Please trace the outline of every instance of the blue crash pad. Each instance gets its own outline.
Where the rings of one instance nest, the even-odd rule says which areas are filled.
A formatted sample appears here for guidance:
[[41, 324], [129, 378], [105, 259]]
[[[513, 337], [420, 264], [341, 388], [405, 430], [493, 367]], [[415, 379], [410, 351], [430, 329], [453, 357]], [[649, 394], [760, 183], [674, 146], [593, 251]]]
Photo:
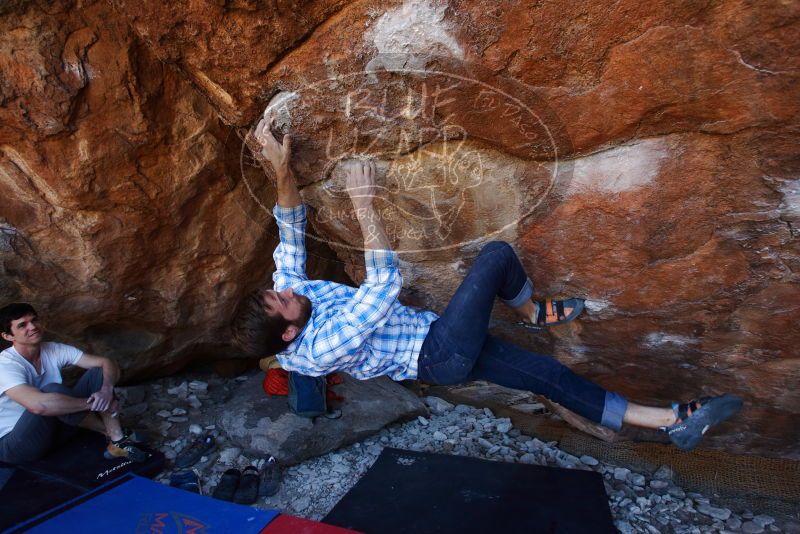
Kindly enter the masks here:
[[243, 534], [258, 533], [278, 515], [278, 511], [257, 509], [214, 499], [167, 486], [139, 476], [129, 474], [51, 510], [6, 532], [50, 533], [55, 532], [80, 532], [84, 534], [106, 534], [110, 532], [157, 532], [165, 534], [201, 534], [215, 532], [223, 533], [234, 532]]

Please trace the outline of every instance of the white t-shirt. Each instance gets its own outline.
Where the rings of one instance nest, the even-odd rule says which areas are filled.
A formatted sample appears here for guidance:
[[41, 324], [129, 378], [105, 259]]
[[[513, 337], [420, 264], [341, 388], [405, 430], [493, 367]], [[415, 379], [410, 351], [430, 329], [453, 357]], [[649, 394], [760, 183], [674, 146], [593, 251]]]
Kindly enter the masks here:
[[42, 374], [38, 374], [34, 366], [23, 357], [12, 347], [0, 352], [0, 438], [10, 432], [24, 412], [25, 408], [7, 396], [6, 391], [11, 388], [19, 385], [26, 384], [40, 389], [44, 386], [51, 383], [61, 383], [62, 379], [60, 369], [68, 365], [75, 365], [84, 353], [80, 350], [68, 345], [52, 342], [43, 342], [40, 349]]

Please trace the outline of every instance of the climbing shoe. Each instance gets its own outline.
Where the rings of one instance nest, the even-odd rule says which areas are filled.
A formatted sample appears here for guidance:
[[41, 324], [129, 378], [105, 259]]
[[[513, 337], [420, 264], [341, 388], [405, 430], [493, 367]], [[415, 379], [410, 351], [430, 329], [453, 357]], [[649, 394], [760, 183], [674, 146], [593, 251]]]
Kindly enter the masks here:
[[194, 493], [202, 494], [202, 490], [200, 484], [200, 479], [196, 470], [185, 470], [183, 471], [178, 471], [171, 474], [170, 479], [170, 486]]
[[213, 450], [216, 445], [214, 435], [208, 434], [199, 438], [192, 443], [177, 456], [174, 463], [176, 467], [183, 469], [191, 466], [198, 462], [202, 457]]
[[149, 455], [138, 447], [136, 445], [129, 437], [124, 437], [119, 440], [109, 442], [103, 456], [107, 459], [125, 458], [135, 462], [142, 462], [146, 461]]
[[280, 468], [276, 459], [271, 455], [265, 463], [260, 474], [260, 478], [258, 492], [259, 496], [268, 497], [276, 494], [280, 488], [281, 474]]
[[667, 433], [672, 443], [681, 449], [689, 451], [695, 448], [709, 429], [721, 423], [739, 412], [743, 403], [742, 399], [734, 395], [727, 394], [716, 397], [707, 397], [684, 404], [673, 403], [673, 410], [676, 416], [676, 422], [672, 425], [663, 428]]
[[538, 331], [544, 330], [545, 328], [562, 324], [569, 322], [577, 318], [581, 314], [585, 307], [585, 303], [584, 299], [576, 298], [572, 298], [564, 300], [553, 300], [548, 298], [547, 300], [535, 301], [536, 307], [535, 317], [531, 317], [531, 322], [521, 321], [516, 324], [531, 330]]

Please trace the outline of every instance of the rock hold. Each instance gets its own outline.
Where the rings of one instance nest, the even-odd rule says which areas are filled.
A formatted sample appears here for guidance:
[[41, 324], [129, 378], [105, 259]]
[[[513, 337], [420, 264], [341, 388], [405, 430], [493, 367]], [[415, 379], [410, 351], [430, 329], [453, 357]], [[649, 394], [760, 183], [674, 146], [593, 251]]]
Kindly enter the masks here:
[[762, 527], [765, 527], [775, 522], [775, 520], [772, 516], [761, 514], [753, 517], [752, 521]]
[[423, 399], [425, 403], [429, 408], [433, 414], [438, 415], [444, 414], [448, 411], [453, 409], [453, 405], [450, 403], [440, 398], [433, 396], [428, 396]]
[[220, 462], [226, 465], [230, 465], [236, 460], [238, 459], [241, 454], [241, 449], [237, 447], [231, 447], [225, 449], [220, 452], [219, 457]]
[[673, 471], [668, 465], [663, 465], [653, 474], [653, 478], [657, 480], [672, 480], [674, 475]]
[[626, 468], [614, 468], [613, 473], [614, 479], [622, 481], [625, 481], [627, 477], [630, 473], [630, 470]]
[[189, 382], [188, 386], [190, 390], [197, 392], [204, 392], [208, 390], [208, 383], [203, 381], [194, 380]]
[[711, 506], [707, 504], [701, 504], [697, 507], [697, 511], [703, 514], [723, 521], [728, 519], [731, 515], [731, 510], [724, 508], [719, 508]]
[[747, 521], [743, 523], [741, 527], [741, 531], [745, 534], [760, 534], [764, 532], [764, 528], [760, 525], [751, 520], [752, 521]]
[[507, 434], [513, 427], [512, 423], [509, 421], [503, 421], [498, 423], [496, 428], [499, 433], [503, 434]]
[[185, 398], [188, 394], [188, 386], [186, 382], [183, 382], [179, 385], [168, 389], [168, 394], [177, 396], [180, 398]]
[[[643, 475], [636, 473], [632, 473], [628, 475], [628, 479], [632, 485], [640, 487], [645, 485], [645, 478]], [[651, 485], [652, 488], [652, 482]]]
[[127, 406], [123, 408], [123, 416], [132, 419], [137, 418], [147, 412], [148, 408], [148, 404], [146, 402], [142, 402], [131, 406]]
[[462, 404], [461, 404], [454, 406], [454, 411], [457, 413], [462, 414], [466, 414], [472, 412], [473, 408], [470, 406]]
[[142, 403], [146, 397], [146, 386], [132, 386], [121, 388], [115, 388], [115, 391], [120, 394], [126, 404], [132, 405]]

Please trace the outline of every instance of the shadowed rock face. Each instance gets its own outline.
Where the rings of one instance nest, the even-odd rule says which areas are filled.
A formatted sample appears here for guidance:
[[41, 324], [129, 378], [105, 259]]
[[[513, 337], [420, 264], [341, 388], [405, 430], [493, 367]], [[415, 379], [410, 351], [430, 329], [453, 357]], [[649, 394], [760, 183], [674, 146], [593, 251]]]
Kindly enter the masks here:
[[211, 5], [115, 0], [108, 2], [8, 3], [0, 10], [0, 182], [3, 192], [0, 250], [6, 275], [0, 285], [3, 298], [25, 298], [40, 303], [56, 333], [116, 355], [133, 376], [167, 372], [193, 357], [219, 355], [228, 339], [226, 327], [242, 293], [268, 278], [275, 233], [268, 212], [275, 194], [240, 140], [266, 107], [280, 130], [293, 132], [303, 196], [312, 208], [310, 275], [343, 278], [337, 258], [356, 281], [362, 276], [360, 237], [343, 185], [339, 162], [346, 157], [369, 155], [378, 159], [381, 209], [395, 247], [403, 252], [406, 302], [440, 311], [483, 242], [493, 238], [511, 241], [534, 281], [537, 295], [578, 295], [589, 299], [581, 321], [536, 337], [514, 328], [509, 312], [497, 309], [493, 328], [535, 350], [551, 353], [580, 372], [634, 399], [654, 403], [729, 390], [749, 401], [740, 417], [706, 442], [732, 451], [796, 457], [800, 402], [798, 345], [800, 184], [799, 133], [800, 12], [794, 4], [666, 2], [513, 3], [412, 0], [391, 3], [318, 1], [265, 4], [251, 0]]

